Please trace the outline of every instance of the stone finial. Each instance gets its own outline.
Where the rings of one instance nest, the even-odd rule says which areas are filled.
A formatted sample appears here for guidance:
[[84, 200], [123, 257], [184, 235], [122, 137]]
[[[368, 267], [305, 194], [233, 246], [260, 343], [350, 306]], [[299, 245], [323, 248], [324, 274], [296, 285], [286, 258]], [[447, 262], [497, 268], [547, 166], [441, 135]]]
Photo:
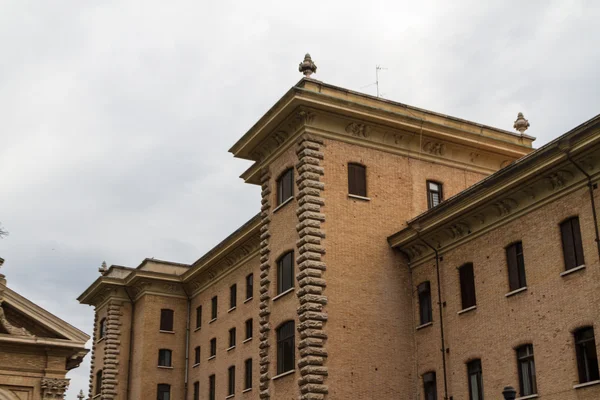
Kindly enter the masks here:
[[83, 400], [85, 396], [83, 392], [83, 390], [80, 390], [79, 394], [77, 396], [78, 399]]
[[103, 261], [100, 268], [99, 267], [99, 271], [102, 275], [103, 274], [108, 270], [107, 265], [105, 261]]
[[303, 61], [299, 65], [299, 72], [304, 73], [305, 77], [310, 78], [311, 75], [317, 71], [317, 67], [315, 63], [313, 62], [309, 53], [306, 53], [306, 54]]
[[514, 123], [514, 128], [522, 134], [527, 130], [530, 125], [527, 119], [525, 119], [523, 113], [519, 111], [517, 118]]

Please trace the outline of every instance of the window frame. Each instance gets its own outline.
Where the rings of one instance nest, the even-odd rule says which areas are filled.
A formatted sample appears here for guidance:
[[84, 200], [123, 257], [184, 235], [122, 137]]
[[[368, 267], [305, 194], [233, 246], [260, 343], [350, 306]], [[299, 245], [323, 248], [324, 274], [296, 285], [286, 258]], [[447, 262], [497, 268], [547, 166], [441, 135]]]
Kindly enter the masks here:
[[[162, 383], [161, 384], [157, 384], [157, 399], [160, 400], [170, 400], [171, 398], [171, 385]], [[167, 398], [161, 397], [161, 393], [165, 393], [169, 396]], [[163, 389], [162, 391], [160, 390]]]
[[[294, 264], [294, 250], [290, 250], [281, 255], [277, 260], [277, 294], [279, 295], [295, 287], [294, 276], [295, 265]], [[289, 268], [289, 275], [290, 282], [283, 282], [283, 274], [285, 266], [284, 262], [287, 256], [289, 256], [290, 263]], [[289, 286], [286, 284], [284, 289], [284, 283], [289, 284]]]
[[237, 304], [237, 284], [234, 284], [230, 286], [230, 309], [232, 309], [236, 308]]
[[[582, 237], [581, 231], [581, 227], [578, 214], [563, 220], [560, 224], [561, 241], [563, 252], [563, 256], [565, 267], [565, 272], [585, 265], [585, 261]], [[569, 245], [573, 247], [569, 249]]]
[[[462, 311], [477, 306], [475, 278], [474, 273], [474, 264], [471, 262], [469, 262], [464, 264], [458, 268], [459, 272], [459, 276], [461, 299]], [[470, 269], [470, 273], [468, 272]]]
[[523, 288], [527, 286], [526, 278], [526, 274], [524, 262], [524, 253], [522, 241], [517, 241], [506, 246], [505, 251], [509, 284], [509, 292], [511, 292]]
[[[436, 371], [430, 371], [422, 374], [423, 386], [424, 400], [437, 400], [437, 388]], [[433, 393], [429, 393], [428, 389], [433, 390]]]
[[[419, 304], [419, 319], [420, 325], [422, 325], [433, 322], [433, 317], [431, 291], [431, 286], [430, 281], [425, 281], [418, 285], [417, 289]], [[428, 309], [423, 307], [427, 305]]]
[[251, 273], [246, 276], [246, 300], [253, 298], [253, 273]]
[[484, 400], [483, 393], [484, 395], [483, 386], [483, 379], [482, 370], [481, 359], [475, 359], [467, 362], [467, 370], [469, 393], [469, 400], [476, 400], [473, 396], [473, 390], [472, 380], [471, 378], [474, 374], [476, 379], [477, 385], [477, 400]]
[[228, 396], [231, 396], [235, 394], [235, 365], [233, 365], [228, 368]]
[[[277, 206], [280, 206], [285, 203], [294, 196], [294, 167], [288, 168], [280, 174], [276, 181], [277, 194]], [[285, 193], [285, 183], [289, 183], [289, 193]], [[289, 175], [289, 182], [284, 181]]]
[[[277, 344], [277, 375], [279, 375], [290, 371], [295, 370], [295, 320], [288, 320], [280, 324], [276, 330]], [[282, 337], [285, 333], [286, 336]]]
[[[593, 326], [585, 326], [576, 330], [573, 334], [575, 344], [577, 368], [579, 381], [580, 384], [591, 382], [598, 380], [600, 380], [600, 374], [598, 360], [597, 349], [595, 341], [595, 334]], [[595, 358], [591, 358], [592, 364], [590, 364], [590, 358], [588, 358], [588, 347], [594, 354]], [[583, 337], [586, 333], [591, 331], [591, 337]]]
[[363, 164], [355, 162], [348, 162], [347, 166], [348, 172], [348, 194], [350, 195], [362, 197], [367, 198], [368, 191], [367, 182], [367, 167]]
[[[174, 332], [174, 310], [170, 309], [161, 309], [159, 330], [165, 332]], [[170, 329], [166, 329], [169, 328], [170, 326]]]
[[252, 339], [253, 335], [253, 320], [254, 319], [250, 318], [245, 321], [245, 340], [247, 340]]
[[[443, 183], [433, 180], [426, 180], [427, 198], [428, 206], [428, 210], [438, 205], [444, 201], [443, 190]], [[433, 194], [438, 194], [438, 203], [433, 205], [434, 201], [433, 198]], [[438, 186], [436, 190], [432, 190], [430, 187], [430, 184]]]
[[[172, 367], [172, 350], [170, 349], [163, 348], [158, 350], [158, 366], [161, 367]], [[164, 362], [164, 364], [162, 363], [160, 362]]]
[[251, 389], [253, 385], [252, 384], [252, 358], [249, 358], [244, 361], [245, 372], [244, 377], [244, 390]]
[[216, 320], [218, 315], [218, 296], [213, 296], [211, 299], [211, 321]]
[[[537, 389], [536, 374], [533, 345], [531, 344], [525, 344], [516, 348], [516, 355], [518, 368], [519, 380], [520, 396], [527, 396], [537, 394]], [[526, 379], [528, 384], [529, 390], [526, 390]], [[527, 364], [527, 369], [524, 369], [524, 364]], [[524, 351], [524, 355], [520, 353]]]

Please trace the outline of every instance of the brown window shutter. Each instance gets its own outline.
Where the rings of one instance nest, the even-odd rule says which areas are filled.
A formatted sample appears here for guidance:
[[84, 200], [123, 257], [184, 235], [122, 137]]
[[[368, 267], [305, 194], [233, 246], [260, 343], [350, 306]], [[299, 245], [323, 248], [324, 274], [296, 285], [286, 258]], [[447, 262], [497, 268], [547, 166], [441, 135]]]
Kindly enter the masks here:
[[561, 233], [562, 239], [565, 268], [567, 270], [574, 268], [577, 266], [574, 244], [571, 220], [567, 220], [561, 224]]
[[356, 179], [356, 165], [354, 164], [349, 164], [348, 167], [348, 189], [350, 194], [356, 194], [357, 190]]
[[572, 224], [573, 240], [573, 244], [575, 253], [576, 263], [575, 267], [585, 264], [584, 260], [582, 240], [579, 221], [579, 218], [576, 217], [571, 220]]
[[514, 243], [506, 249], [509, 279], [509, 287], [511, 291], [518, 289], [520, 285], [519, 280], [519, 276], [517, 256], [517, 247]]
[[348, 163], [348, 186], [349, 194], [366, 197], [367, 193], [366, 186], [366, 167], [358, 164]]

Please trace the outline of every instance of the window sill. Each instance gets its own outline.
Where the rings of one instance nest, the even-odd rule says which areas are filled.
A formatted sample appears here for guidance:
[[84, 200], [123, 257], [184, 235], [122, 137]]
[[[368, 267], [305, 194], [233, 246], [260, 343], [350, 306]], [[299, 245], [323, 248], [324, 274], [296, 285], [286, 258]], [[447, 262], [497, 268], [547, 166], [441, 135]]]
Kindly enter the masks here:
[[533, 395], [529, 395], [515, 398], [515, 400], [526, 400], [531, 399], [538, 398], [538, 394], [531, 394]]
[[162, 366], [158, 365], [157, 367], [161, 369], [173, 369], [173, 366]]
[[250, 297], [246, 299], [245, 298], [244, 303], [246, 303], [252, 300], [253, 298], [254, 297]]
[[288, 294], [289, 293], [293, 292], [296, 289], [293, 287], [283, 292], [272, 298], [272, 301], [275, 301], [284, 296]]
[[228, 352], [236, 348], [236, 346], [234, 345], [232, 346], [230, 346], [230, 347], [225, 350], [228, 351]]
[[227, 395], [229, 396], [225, 397], [225, 399], [229, 399], [234, 397], [236, 395], [234, 394], [230, 394], [232, 395]]
[[270, 379], [272, 380], [276, 380], [284, 377], [295, 373], [295, 369], [288, 371], [275, 376]]
[[217, 319], [218, 318], [214, 318], [210, 320], [209, 323], [210, 324], [216, 321]]
[[433, 325], [433, 322], [428, 322], [424, 324], [422, 324], [420, 325], [415, 328], [416, 330], [420, 330]]
[[572, 273], [585, 269], [586, 267], [585, 265], [581, 265], [579, 266], [566, 271], [564, 271], [561, 273], [560, 274], [561, 277], [563, 277]]
[[159, 333], [174, 334], [176, 333], [173, 331], [159, 330]]
[[202, 329], [200, 328], [202, 327], [198, 327], [194, 329], [194, 332], [196, 332]]
[[272, 212], [274, 213], [281, 209], [282, 208], [293, 200], [294, 196], [291, 196], [275, 208]]
[[246, 388], [248, 389], [244, 389], [242, 392], [242, 393], [246, 393], [251, 391], [253, 389], [251, 388]]
[[525, 286], [518, 289], [517, 289], [505, 294], [505, 298], [506, 296], [507, 298], [517, 294], [523, 292], [527, 290], [527, 286]]
[[348, 194], [348, 198], [360, 200], [365, 201], [371, 201], [371, 198], [357, 195], [352, 194]]
[[252, 340], [252, 337], [246, 339], [241, 343], [246, 343]]
[[212, 360], [216, 358], [216, 355], [212, 355], [214, 356], [210, 356], [208, 359], [208, 361]]
[[578, 389], [600, 384], [600, 380], [594, 380], [596, 381], [592, 381], [575, 385], [574, 384], [573, 389]]
[[229, 313], [235, 310], [236, 308], [236, 306], [231, 307], [228, 311], [228, 313]]
[[197, 363], [193, 364], [192, 368], [196, 368], [199, 367], [200, 363]]
[[473, 306], [472, 306], [457, 312], [458, 315], [460, 315], [477, 309], [477, 306], [475, 305]]
[[100, 338], [96, 341], [96, 345], [97, 344], [105, 340], [106, 340], [106, 336]]

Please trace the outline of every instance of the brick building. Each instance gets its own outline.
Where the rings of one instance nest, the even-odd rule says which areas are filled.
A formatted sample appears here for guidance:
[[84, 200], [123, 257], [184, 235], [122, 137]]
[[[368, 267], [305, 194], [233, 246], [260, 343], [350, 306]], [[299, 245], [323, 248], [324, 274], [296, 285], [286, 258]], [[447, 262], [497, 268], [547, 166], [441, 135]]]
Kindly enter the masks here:
[[234, 156], [255, 162], [241, 178], [262, 187], [260, 213], [191, 265], [146, 259], [136, 268], [118, 266], [102, 267], [100, 276], [78, 299], [96, 308], [89, 398], [116, 399], [390, 399], [498, 399], [504, 385], [518, 385], [521, 397], [551, 399], [599, 399], [600, 390], [594, 333], [598, 331], [600, 269], [595, 201], [600, 158], [600, 117], [594, 118], [539, 149], [531, 149], [534, 138], [524, 133], [529, 123], [519, 114], [514, 133], [336, 87], [310, 78], [316, 68], [308, 56], [299, 68], [307, 75], [294, 86], [230, 149]]

